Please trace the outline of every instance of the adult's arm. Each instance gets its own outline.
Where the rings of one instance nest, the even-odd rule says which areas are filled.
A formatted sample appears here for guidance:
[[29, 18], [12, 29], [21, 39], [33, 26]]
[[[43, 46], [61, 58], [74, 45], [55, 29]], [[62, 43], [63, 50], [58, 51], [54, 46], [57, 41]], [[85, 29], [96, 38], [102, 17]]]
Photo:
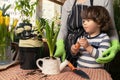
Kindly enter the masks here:
[[105, 1], [104, 4], [104, 5], [109, 12], [109, 13], [111, 17], [113, 26], [110, 27], [108, 34], [111, 40], [111, 47], [106, 50], [106, 51], [102, 53], [104, 55], [100, 58], [98, 58], [95, 60], [99, 63], [107, 63], [113, 60], [115, 56], [120, 49], [119, 39], [118, 36], [117, 31], [115, 25], [114, 19], [113, 8], [113, 0], [103, 0]]
[[61, 22], [61, 27], [57, 38], [56, 47], [57, 47], [54, 55], [56, 57], [61, 57], [62, 59], [62, 61], [64, 61], [66, 56], [65, 47], [64, 41], [65, 41], [68, 31], [67, 28], [67, 19], [69, 14], [72, 7], [72, 5], [74, 2], [73, 1], [75, 0], [66, 0], [62, 8]]
[[68, 32], [67, 29], [67, 20], [68, 16], [71, 11], [72, 6], [75, 0], [66, 0], [63, 6], [62, 5], [62, 10], [61, 21], [61, 25], [60, 30], [58, 35], [57, 40], [61, 40], [59, 39], [65, 40]]

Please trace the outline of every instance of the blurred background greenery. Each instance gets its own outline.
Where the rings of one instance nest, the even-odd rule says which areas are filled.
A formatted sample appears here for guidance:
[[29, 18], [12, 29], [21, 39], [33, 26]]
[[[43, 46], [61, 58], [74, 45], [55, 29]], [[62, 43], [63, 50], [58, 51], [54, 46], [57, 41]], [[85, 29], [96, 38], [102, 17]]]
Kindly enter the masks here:
[[[120, 0], [114, 0], [113, 6], [114, 8], [114, 17], [115, 23], [119, 36], [120, 36]], [[120, 37], [118, 38], [120, 39]]]

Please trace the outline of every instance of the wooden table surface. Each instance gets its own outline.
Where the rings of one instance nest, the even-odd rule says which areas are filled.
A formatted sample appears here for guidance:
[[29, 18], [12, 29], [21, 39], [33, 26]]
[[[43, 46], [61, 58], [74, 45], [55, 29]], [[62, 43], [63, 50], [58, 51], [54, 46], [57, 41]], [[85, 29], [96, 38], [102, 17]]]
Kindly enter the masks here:
[[[42, 74], [40, 70], [39, 69], [35, 70], [25, 70], [21, 69], [19, 63], [18, 65], [12, 66], [5, 70], [0, 71], [0, 80], [87, 80], [85, 79], [80, 76], [79, 76], [71, 71], [69, 68], [70, 67], [66, 67], [60, 74], [54, 75], [46, 75]], [[111, 77], [105, 70], [101, 69], [93, 69], [83, 68], [79, 68], [88, 74], [90, 78], [90, 80], [112, 80]]]

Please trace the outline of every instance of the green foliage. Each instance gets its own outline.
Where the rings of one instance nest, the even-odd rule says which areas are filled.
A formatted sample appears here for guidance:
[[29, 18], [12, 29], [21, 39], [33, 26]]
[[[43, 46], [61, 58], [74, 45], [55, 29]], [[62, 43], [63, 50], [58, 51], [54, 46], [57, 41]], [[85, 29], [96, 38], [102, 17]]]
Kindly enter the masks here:
[[114, 11], [114, 18], [116, 27], [119, 32], [120, 30], [120, 0], [114, 0], [114, 5], [113, 3]]
[[50, 25], [47, 21], [46, 23], [46, 28], [45, 26], [46, 33], [46, 37], [48, 46], [49, 48], [51, 58], [52, 57], [54, 52], [55, 46], [56, 41], [59, 30], [59, 28], [58, 26], [58, 30], [55, 31], [54, 28], [54, 23], [53, 21]]
[[1, 11], [0, 20], [0, 35], [1, 33], [0, 38], [0, 46], [3, 45], [7, 45], [5, 44], [10, 43], [11, 39], [12, 41], [11, 35], [11, 31], [9, 31], [9, 26], [10, 20], [9, 22], [10, 18], [8, 15], [10, 14], [6, 14], [6, 12], [10, 7], [12, 5], [7, 5], [6, 7], [5, 3], [1, 8], [0, 6], [0, 13]]
[[[49, 50], [50, 54], [50, 57], [52, 57], [54, 52], [55, 47], [57, 38], [60, 28], [59, 26], [56, 26], [56, 28], [53, 20], [51, 24], [48, 20], [47, 20], [43, 18], [39, 18], [37, 21], [37, 27], [38, 27], [37, 31], [38, 31], [40, 35], [42, 35], [43, 38], [45, 38], [48, 45]], [[44, 35], [44, 33], [45, 33], [45, 34]]]
[[6, 6], [6, 4], [4, 4], [1, 8], [0, 6], [0, 10], [2, 10], [2, 16], [7, 16], [5, 15], [9, 16], [9, 14], [6, 14], [6, 12], [11, 6], [11, 4], [10, 4]]
[[[7, 5], [6, 7], [5, 3], [0, 9], [0, 61], [3, 60], [7, 59], [6, 55], [6, 51], [7, 47], [9, 47], [12, 41], [13, 43], [14, 39], [14, 34], [13, 36], [14, 32], [14, 29], [16, 25], [13, 25], [14, 23], [10, 26], [10, 18], [9, 14], [6, 14], [6, 12], [10, 7], [12, 5]], [[16, 23], [17, 25], [17, 22]]]
[[[16, 10], [20, 11], [22, 19], [23, 19], [23, 22], [29, 23], [30, 22], [29, 18], [33, 16], [33, 14], [35, 11], [35, 7], [37, 4], [39, 0], [37, 0], [33, 3], [30, 2], [30, 0], [18, 0], [14, 3], [16, 4], [15, 9]], [[22, 16], [25, 16], [29, 19], [25, 19], [24, 17], [24, 20]]]
[[38, 35], [42, 35], [40, 36], [45, 37], [44, 33], [46, 33], [44, 31], [47, 20], [48, 19], [41, 18], [39, 17], [36, 21], [37, 28], [35, 29], [34, 30], [38, 32]]

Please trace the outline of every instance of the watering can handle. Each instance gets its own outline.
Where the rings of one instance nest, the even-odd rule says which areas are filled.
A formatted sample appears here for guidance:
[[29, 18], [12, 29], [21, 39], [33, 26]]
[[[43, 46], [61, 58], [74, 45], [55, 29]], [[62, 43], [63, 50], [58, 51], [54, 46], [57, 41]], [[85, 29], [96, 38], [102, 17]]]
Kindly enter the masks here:
[[39, 62], [42, 61], [43, 63], [43, 59], [38, 59], [36, 62], [37, 67], [42, 70], [43, 70], [42, 66], [39, 65]]

